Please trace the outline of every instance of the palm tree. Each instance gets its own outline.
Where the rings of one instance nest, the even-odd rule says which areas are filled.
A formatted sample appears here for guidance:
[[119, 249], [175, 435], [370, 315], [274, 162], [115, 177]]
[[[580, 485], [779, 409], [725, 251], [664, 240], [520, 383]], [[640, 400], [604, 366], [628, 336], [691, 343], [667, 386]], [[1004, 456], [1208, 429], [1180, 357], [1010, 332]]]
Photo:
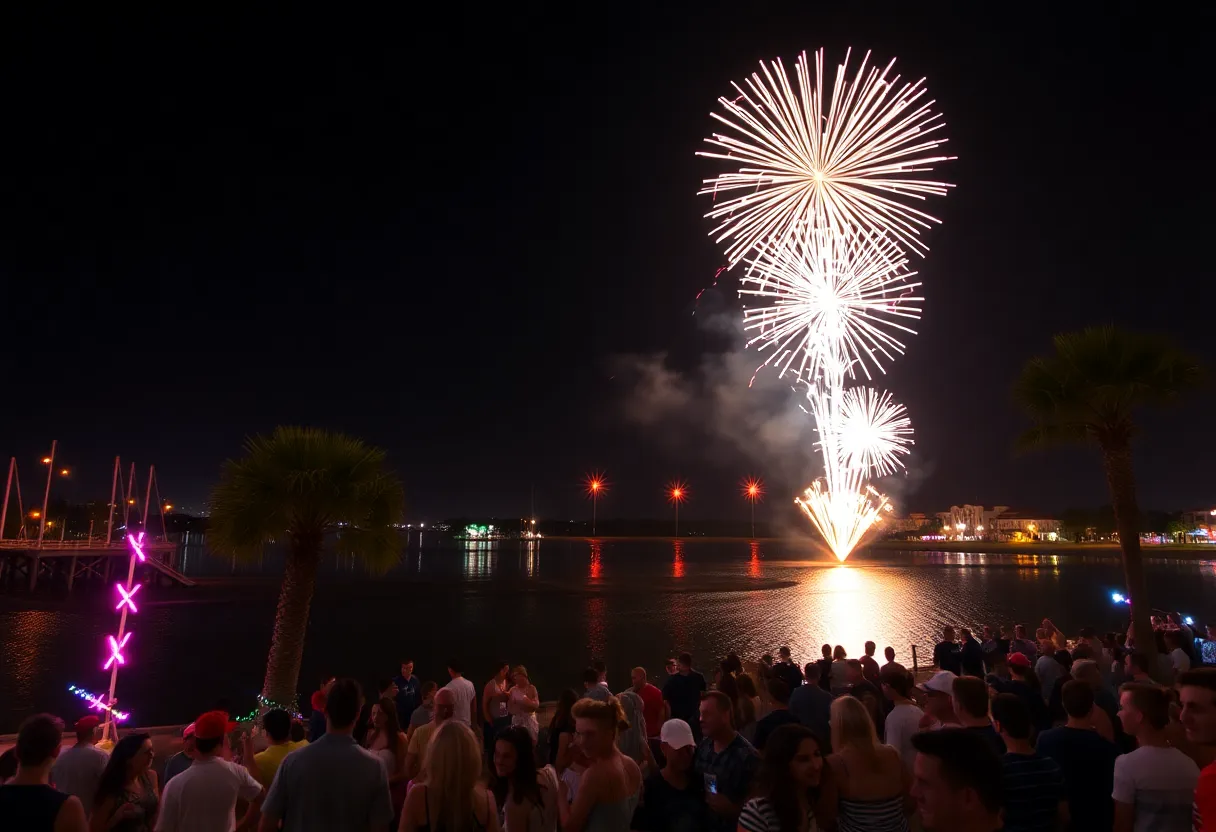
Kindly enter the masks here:
[[278, 427], [270, 437], [260, 436], [247, 440], [244, 458], [226, 461], [213, 494], [208, 543], [214, 552], [244, 560], [257, 560], [268, 542], [285, 541], [287, 545], [286, 565], [277, 608], [263, 691], [265, 697], [275, 703], [294, 703], [310, 610], [323, 546], [330, 542], [341, 553], [358, 556], [372, 572], [383, 572], [398, 562], [402, 542], [394, 525], [400, 522], [404, 508], [403, 484], [385, 467], [385, 452], [345, 435], [310, 428]]
[[1142, 649], [1154, 643], [1141, 556], [1139, 520], [1131, 446], [1135, 431], [1135, 414], [1142, 406], [1166, 404], [1198, 386], [1202, 375], [1198, 363], [1165, 338], [1104, 326], [1054, 336], [1054, 354], [1032, 358], [1024, 367], [1014, 387], [1015, 397], [1035, 423], [1018, 441], [1022, 447], [1067, 443], [1096, 443], [1102, 455], [1120, 543], [1128, 597], [1133, 601], [1133, 628], [1136, 644]]

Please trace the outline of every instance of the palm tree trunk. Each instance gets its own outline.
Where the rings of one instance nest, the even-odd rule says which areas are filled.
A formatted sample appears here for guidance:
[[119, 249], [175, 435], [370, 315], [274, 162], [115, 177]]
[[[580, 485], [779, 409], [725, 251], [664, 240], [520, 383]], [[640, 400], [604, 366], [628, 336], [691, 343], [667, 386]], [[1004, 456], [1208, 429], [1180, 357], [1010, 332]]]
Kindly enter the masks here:
[[320, 556], [321, 536], [294, 535], [292, 539], [286, 562], [284, 575], [278, 603], [262, 696], [276, 703], [287, 705], [295, 703], [311, 602], [314, 594]]
[[1131, 599], [1132, 623], [1136, 649], [1150, 657], [1150, 674], [1155, 677], [1159, 674], [1158, 663], [1151, 660], [1156, 654], [1156, 643], [1151, 621], [1151, 606], [1148, 599], [1142, 560], [1139, 530], [1139, 513], [1130, 443], [1122, 441], [1102, 446], [1104, 464], [1122, 552], [1127, 597]]

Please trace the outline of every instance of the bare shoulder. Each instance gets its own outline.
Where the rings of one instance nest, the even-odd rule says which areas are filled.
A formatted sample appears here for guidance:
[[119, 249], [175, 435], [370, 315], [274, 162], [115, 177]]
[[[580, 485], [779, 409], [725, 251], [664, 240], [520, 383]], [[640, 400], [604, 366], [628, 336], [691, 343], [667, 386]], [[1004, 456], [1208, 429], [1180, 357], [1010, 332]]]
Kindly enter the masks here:
[[641, 769], [635, 760], [625, 755], [621, 755], [623, 770], [625, 774], [627, 784], [632, 792], [641, 786], [642, 780]]

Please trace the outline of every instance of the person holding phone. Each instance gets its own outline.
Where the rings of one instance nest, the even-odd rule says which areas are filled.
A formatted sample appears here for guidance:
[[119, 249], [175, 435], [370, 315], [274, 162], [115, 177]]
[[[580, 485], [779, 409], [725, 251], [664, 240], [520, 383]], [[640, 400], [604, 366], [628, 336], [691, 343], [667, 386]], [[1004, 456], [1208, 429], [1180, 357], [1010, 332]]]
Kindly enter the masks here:
[[703, 736], [698, 745], [696, 755], [696, 773], [703, 779], [710, 815], [706, 828], [715, 832], [734, 832], [738, 816], [760, 765], [760, 758], [754, 747], [735, 730], [732, 721], [732, 705], [728, 696], [718, 691], [704, 693], [700, 706], [700, 719]]

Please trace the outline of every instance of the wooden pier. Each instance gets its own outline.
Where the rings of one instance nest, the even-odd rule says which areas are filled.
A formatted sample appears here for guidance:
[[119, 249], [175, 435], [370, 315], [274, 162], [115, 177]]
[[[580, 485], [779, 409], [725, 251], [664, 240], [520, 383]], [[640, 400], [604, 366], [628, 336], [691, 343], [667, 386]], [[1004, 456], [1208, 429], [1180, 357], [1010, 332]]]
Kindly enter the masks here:
[[[40, 579], [66, 579], [66, 586], [71, 591], [77, 579], [109, 582], [113, 573], [125, 579], [130, 550], [124, 542], [109, 543], [103, 538], [64, 541], [0, 540], [0, 581], [25, 581], [30, 591], [35, 590]], [[194, 586], [195, 582], [175, 568], [179, 546], [175, 542], [149, 541], [143, 547], [147, 560], [137, 565], [152, 575], [152, 580], [161, 580], [183, 586]]]

